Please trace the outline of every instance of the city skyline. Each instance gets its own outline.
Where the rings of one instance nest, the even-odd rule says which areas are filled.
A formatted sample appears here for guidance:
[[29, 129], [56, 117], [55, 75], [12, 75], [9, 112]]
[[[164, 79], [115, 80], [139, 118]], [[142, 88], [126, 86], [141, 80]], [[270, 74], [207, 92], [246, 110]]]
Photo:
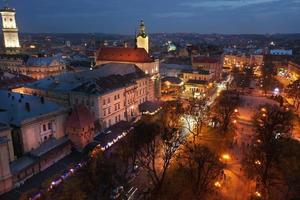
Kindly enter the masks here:
[[197, 1], [191, 0], [183, 2], [176, 0], [167, 0], [155, 4], [149, 1], [142, 1], [132, 0], [130, 3], [117, 0], [113, 2], [105, 0], [100, 1], [90, 0], [86, 1], [78, 0], [65, 0], [64, 2], [48, 1], [29, 0], [25, 3], [17, 1], [10, 1], [7, 6], [17, 8], [17, 21], [20, 32], [35, 33], [103, 33], [134, 34], [138, 27], [138, 23], [141, 19], [145, 20], [147, 32], [151, 33], [164, 32], [191, 32], [207, 34], [211, 33], [230, 34], [243, 34], [248, 33], [252, 34], [281, 33], [300, 33], [300, 21], [298, 20], [300, 16], [300, 0], [291, 0], [287, 1], [281, 0], [217, 0], [211, 1], [205, 0]]

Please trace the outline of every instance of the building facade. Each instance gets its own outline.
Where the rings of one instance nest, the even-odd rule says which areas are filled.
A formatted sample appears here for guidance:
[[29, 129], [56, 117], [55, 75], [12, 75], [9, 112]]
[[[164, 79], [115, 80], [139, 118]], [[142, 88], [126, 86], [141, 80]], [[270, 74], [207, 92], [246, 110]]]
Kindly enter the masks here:
[[5, 91], [0, 91], [0, 152], [1, 156], [0, 161], [0, 168], [2, 169], [0, 173], [0, 194], [8, 191], [22, 183], [33, 175], [42, 171], [49, 167], [59, 160], [67, 155], [71, 152], [71, 144], [65, 133], [65, 121], [68, 114], [68, 109], [47, 101], [41, 97], [24, 95], [22, 94]]
[[2, 20], [2, 28], [4, 41], [4, 45], [6, 53], [15, 53], [19, 52], [20, 46], [18, 33], [18, 29], [16, 24], [15, 15], [16, 14], [15, 9], [14, 9], [6, 7], [2, 9], [1, 8], [0, 14], [1, 12]]
[[222, 57], [210, 58], [212, 57], [192, 57], [192, 65], [193, 69], [200, 70], [204, 70], [208, 71], [212, 74], [214, 82], [215, 81], [219, 81], [220, 79], [223, 67], [223, 61]]
[[21, 74], [32, 77], [32, 78], [37, 79], [41, 79], [46, 77], [53, 76], [66, 72], [66, 65], [64, 61], [63, 61], [61, 57], [54, 56], [52, 57], [31, 57], [27, 55], [21, 54], [12, 54], [14, 55], [7, 54], [4, 54], [0, 55], [0, 69], [4, 71]]

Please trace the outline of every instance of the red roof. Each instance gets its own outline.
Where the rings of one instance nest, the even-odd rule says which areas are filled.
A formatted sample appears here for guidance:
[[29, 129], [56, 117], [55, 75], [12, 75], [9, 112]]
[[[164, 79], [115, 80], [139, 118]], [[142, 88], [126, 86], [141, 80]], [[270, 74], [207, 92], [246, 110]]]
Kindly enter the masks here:
[[85, 106], [80, 104], [81, 105], [76, 105], [73, 109], [72, 113], [71, 114], [68, 118], [66, 122], [66, 126], [68, 127], [75, 128], [84, 128], [89, 125], [94, 123], [95, 120], [93, 116], [90, 112]]
[[144, 48], [134, 48], [116, 47], [104, 47], [100, 49], [97, 56], [97, 60], [100, 61], [112, 61], [127, 62], [142, 63], [146, 63], [153, 62], [153, 60]]
[[193, 63], [219, 63], [220, 61], [220, 59], [207, 57], [194, 57], [193, 59]]

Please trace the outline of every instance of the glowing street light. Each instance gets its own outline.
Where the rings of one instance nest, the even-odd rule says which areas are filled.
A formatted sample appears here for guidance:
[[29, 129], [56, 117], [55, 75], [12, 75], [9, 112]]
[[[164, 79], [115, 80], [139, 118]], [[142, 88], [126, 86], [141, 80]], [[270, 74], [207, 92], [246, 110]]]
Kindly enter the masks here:
[[215, 187], [220, 188], [221, 186], [220, 182], [218, 181], [217, 181], [214, 183]]
[[256, 141], [259, 143], [261, 143], [261, 140], [259, 139]]
[[233, 120], [233, 123], [236, 124], [237, 122], [237, 120]]
[[235, 109], [234, 112], [237, 113], [238, 111], [238, 109]]
[[260, 198], [261, 197], [261, 193], [257, 191], [256, 190], [255, 195]]
[[221, 155], [222, 159], [226, 160], [230, 160], [231, 159], [230, 155], [226, 153], [227, 154], [223, 154], [222, 157]]
[[257, 165], [261, 165], [261, 162], [258, 160], [256, 160], [255, 163]]
[[261, 108], [262, 113], [263, 112], [266, 112], [266, 108], [262, 107], [264, 108]]
[[273, 95], [278, 95], [280, 91], [279, 88], [275, 88], [273, 92], [275, 94]]

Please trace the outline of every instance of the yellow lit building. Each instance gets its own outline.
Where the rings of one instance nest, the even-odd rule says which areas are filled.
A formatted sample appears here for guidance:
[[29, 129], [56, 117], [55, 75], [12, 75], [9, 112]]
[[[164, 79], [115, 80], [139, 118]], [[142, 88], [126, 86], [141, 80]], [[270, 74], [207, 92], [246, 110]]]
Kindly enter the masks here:
[[16, 14], [15, 9], [14, 9], [6, 7], [0, 11], [2, 18], [2, 28], [4, 40], [4, 46], [7, 54], [8, 53], [16, 53], [19, 51], [20, 47], [18, 32], [18, 29], [16, 25], [15, 14]]
[[144, 22], [142, 19], [140, 26], [139, 32], [137, 36], [136, 37], [136, 44], [137, 48], [144, 48], [147, 52], [148, 54], [149, 52], [149, 38], [145, 31], [145, 27]]

